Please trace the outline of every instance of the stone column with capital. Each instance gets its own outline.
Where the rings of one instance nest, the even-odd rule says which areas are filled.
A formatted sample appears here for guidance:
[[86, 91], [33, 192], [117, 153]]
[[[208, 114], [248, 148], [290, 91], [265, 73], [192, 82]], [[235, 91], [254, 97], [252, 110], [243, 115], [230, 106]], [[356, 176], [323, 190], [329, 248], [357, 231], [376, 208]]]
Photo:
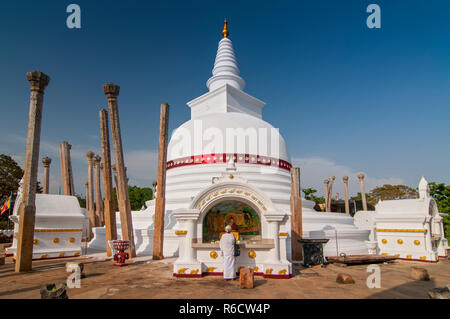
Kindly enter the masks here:
[[90, 235], [91, 239], [93, 237], [93, 233], [92, 228], [97, 227], [98, 223], [97, 222], [94, 205], [94, 180], [93, 163], [94, 153], [90, 151], [89, 150], [86, 154], [88, 165], [88, 190], [89, 204], [88, 209], [89, 213]]
[[73, 180], [71, 163], [70, 154], [71, 145], [67, 141], [63, 141], [59, 146], [59, 151], [61, 171], [62, 186], [64, 195], [68, 195], [73, 196], [75, 195]]
[[361, 194], [362, 200], [363, 210], [367, 211], [367, 205], [365, 192], [364, 179], [365, 175], [361, 173], [360, 172], [357, 176], [359, 180], [360, 184]]
[[329, 185], [329, 181], [330, 180], [326, 179], [324, 181], [324, 191], [325, 207], [325, 211], [327, 211], [328, 205], [328, 199]]
[[299, 239], [302, 239], [302, 203], [300, 191], [300, 168], [291, 168], [291, 195], [290, 199], [291, 213], [291, 255], [293, 261], [300, 261], [303, 259], [302, 252], [302, 245], [299, 241]]
[[[108, 123], [108, 112], [103, 108], [99, 113], [100, 121], [100, 129], [102, 153], [103, 163], [102, 167], [104, 192], [105, 197], [104, 202], [104, 211], [105, 231], [107, 254], [108, 258], [112, 256], [112, 252], [108, 242], [117, 239], [117, 235], [116, 216], [115, 205], [113, 197], [112, 175], [111, 166], [111, 158]], [[116, 180], [116, 186], [117, 184], [117, 178]]]
[[88, 187], [89, 183], [87, 181], [85, 184], [85, 190], [86, 194], [85, 198], [86, 204], [85, 204], [87, 211], [89, 208], [89, 195], [88, 197], [89, 189], [89, 185]]
[[43, 190], [43, 194], [49, 194], [49, 177], [50, 173], [49, 172], [49, 168], [51, 163], [51, 159], [48, 157], [44, 157], [43, 156], [42, 161], [44, 168], [44, 175]]
[[101, 178], [100, 174], [101, 158], [99, 155], [95, 155], [94, 158], [94, 176], [95, 182], [96, 204], [95, 202], [96, 211], [97, 227], [103, 227], [104, 225], [103, 214], [103, 202], [101, 192], [101, 186], [100, 184]]
[[39, 155], [42, 115], [44, 91], [51, 79], [42, 72], [36, 71], [26, 73], [31, 86], [30, 93], [29, 118], [28, 123], [26, 152], [24, 169], [22, 199], [19, 210], [19, 222], [17, 238], [17, 247], [15, 269], [16, 272], [32, 271], [33, 244], [35, 225], [35, 215], [36, 209], [35, 205], [36, 189]]
[[328, 204], [327, 211], [331, 212], [331, 208], [332, 196], [333, 193], [332, 192], [333, 184], [336, 177], [335, 176], [331, 176], [329, 179], [330, 183], [329, 183], [327, 199], [328, 197]]
[[158, 161], [157, 190], [157, 195], [155, 203], [154, 237], [153, 240], [153, 259], [156, 260], [163, 259], [164, 224], [165, 204], [165, 195], [166, 175], [168, 132], [169, 110], [169, 106], [166, 102], [161, 105], [160, 121], [159, 144]]
[[115, 164], [111, 165], [111, 166], [114, 178], [114, 183], [116, 190], [116, 196], [118, 196], [117, 189], [118, 185], [117, 174], [117, 170]]
[[136, 257], [133, 226], [132, 222], [131, 209], [128, 191], [128, 182], [124, 162], [121, 134], [119, 118], [117, 98], [120, 91], [120, 86], [110, 83], [107, 84], [103, 85], [103, 90], [108, 100], [108, 106], [110, 115], [111, 129], [113, 143], [115, 163], [117, 171], [117, 185], [116, 189], [120, 214], [122, 235], [122, 239], [130, 241], [130, 248], [127, 250], [131, 258]]
[[344, 176], [343, 179], [344, 184], [345, 200], [345, 211], [348, 215], [350, 212], [349, 205], [349, 201], [348, 184], [348, 176]]

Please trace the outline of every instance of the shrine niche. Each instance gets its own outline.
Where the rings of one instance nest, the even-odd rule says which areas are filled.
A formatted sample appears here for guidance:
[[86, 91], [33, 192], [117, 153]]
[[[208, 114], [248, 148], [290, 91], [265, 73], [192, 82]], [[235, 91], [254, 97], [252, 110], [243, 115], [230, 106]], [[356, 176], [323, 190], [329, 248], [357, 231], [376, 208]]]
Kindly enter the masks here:
[[203, 242], [207, 243], [220, 240], [221, 234], [224, 233], [225, 226], [230, 225], [238, 240], [256, 240], [261, 239], [261, 225], [258, 213], [250, 206], [243, 202], [235, 200], [227, 200], [219, 203], [212, 207], [206, 214], [204, 218], [202, 234]]

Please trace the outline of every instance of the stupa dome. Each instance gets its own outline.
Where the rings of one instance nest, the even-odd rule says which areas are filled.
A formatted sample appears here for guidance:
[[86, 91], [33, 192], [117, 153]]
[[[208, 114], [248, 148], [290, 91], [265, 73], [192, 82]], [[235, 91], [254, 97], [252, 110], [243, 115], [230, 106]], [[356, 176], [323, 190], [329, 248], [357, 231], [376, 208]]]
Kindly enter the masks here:
[[[206, 114], [190, 120], [181, 125], [173, 134], [168, 146], [168, 156], [167, 160], [170, 161], [185, 157], [201, 155], [218, 154], [226, 153], [256, 155], [263, 157], [269, 157], [276, 160], [279, 159], [290, 163], [290, 158], [286, 144], [283, 138], [277, 129], [267, 122], [257, 117], [248, 114], [237, 112], [227, 112], [225, 113], [214, 113]], [[240, 137], [245, 143], [239, 142]]]

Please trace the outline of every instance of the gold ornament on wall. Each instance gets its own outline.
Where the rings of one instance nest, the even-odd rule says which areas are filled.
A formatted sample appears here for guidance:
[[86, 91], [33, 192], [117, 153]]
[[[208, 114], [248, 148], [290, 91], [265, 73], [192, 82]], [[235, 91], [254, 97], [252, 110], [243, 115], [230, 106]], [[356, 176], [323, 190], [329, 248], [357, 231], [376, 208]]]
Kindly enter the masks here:
[[180, 274], [185, 274], [186, 270], [188, 270], [188, 268], [182, 268], [178, 269], [177, 273]]
[[254, 259], [256, 256], [256, 252], [252, 250], [251, 249], [248, 253], [248, 257], [252, 259]]
[[403, 240], [402, 239], [398, 239], [397, 242], [397, 243], [401, 245], [402, 243], [403, 245]]
[[386, 239], [382, 239], [381, 243], [382, 242], [384, 244], [388, 243], [387, 242], [387, 240]]
[[38, 239], [34, 239], [33, 242], [34, 245], [36, 245], [40, 242], [39, 241]]
[[72, 243], [76, 242], [75, 241], [75, 238], [71, 237], [70, 239], [69, 237], [69, 242]]
[[210, 256], [212, 259], [216, 259], [218, 256], [217, 252], [216, 251], [212, 251], [210, 252]]
[[53, 241], [55, 243], [59, 243], [59, 238], [54, 238]]
[[414, 243], [416, 245], [420, 245], [420, 241], [419, 240], [415, 240]]

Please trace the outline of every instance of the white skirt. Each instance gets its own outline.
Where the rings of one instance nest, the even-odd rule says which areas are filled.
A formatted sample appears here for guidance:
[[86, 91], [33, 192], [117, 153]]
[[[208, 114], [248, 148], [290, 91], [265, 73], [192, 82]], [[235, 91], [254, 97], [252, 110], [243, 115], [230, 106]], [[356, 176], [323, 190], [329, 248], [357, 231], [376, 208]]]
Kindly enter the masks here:
[[232, 279], [236, 278], [236, 260], [235, 256], [225, 256], [223, 257], [224, 263], [224, 268], [223, 275], [224, 279]]

